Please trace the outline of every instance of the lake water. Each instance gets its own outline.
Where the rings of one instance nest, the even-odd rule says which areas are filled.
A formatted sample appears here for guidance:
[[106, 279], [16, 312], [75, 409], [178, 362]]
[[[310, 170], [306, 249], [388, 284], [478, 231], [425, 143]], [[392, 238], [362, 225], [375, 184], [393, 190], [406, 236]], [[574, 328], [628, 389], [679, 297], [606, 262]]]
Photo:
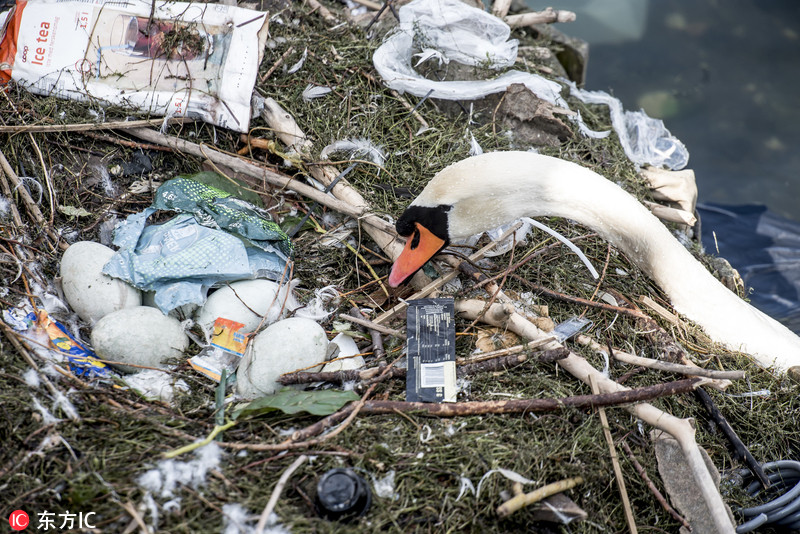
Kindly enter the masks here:
[[[575, 11], [579, 19], [574, 23], [557, 25], [560, 30], [591, 43], [586, 89], [605, 90], [621, 99], [626, 109], [644, 108], [650, 115], [664, 119], [668, 129], [686, 145], [690, 153], [689, 168], [695, 170], [701, 202], [717, 202], [727, 204], [763, 204], [777, 214], [800, 221], [800, 0], [783, 0], [563, 0], [552, 4], [555, 8]], [[545, 6], [528, 0], [534, 10]]]

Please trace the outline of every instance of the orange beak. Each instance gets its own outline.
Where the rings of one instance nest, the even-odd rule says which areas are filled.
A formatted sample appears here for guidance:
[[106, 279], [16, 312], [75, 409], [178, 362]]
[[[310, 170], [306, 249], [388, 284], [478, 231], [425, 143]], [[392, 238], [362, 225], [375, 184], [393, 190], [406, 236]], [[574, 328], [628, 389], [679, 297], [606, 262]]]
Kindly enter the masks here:
[[404, 249], [393, 265], [388, 280], [390, 287], [397, 287], [418, 270], [431, 258], [440, 250], [445, 246], [445, 241], [435, 235], [419, 223], [415, 223], [415, 230], [408, 239]]

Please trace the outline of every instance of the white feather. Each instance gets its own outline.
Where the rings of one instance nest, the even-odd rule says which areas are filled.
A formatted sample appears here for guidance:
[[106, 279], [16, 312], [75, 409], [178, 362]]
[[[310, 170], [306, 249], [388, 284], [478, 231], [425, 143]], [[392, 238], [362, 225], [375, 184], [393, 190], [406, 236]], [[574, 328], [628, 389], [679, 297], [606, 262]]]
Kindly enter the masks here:
[[349, 159], [354, 159], [367, 158], [379, 165], [383, 165], [385, 158], [385, 154], [382, 148], [374, 144], [368, 139], [357, 138], [353, 139], [345, 139], [336, 141], [324, 147], [320, 155], [321, 159], [329, 159], [330, 154], [337, 152], [346, 152]]

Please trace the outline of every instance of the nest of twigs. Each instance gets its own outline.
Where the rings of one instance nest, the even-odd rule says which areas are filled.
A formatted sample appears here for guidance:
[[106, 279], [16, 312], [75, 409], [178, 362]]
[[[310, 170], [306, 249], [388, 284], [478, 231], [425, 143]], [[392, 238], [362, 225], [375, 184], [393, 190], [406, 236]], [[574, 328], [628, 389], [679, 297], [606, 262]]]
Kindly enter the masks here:
[[[302, 453], [312, 458], [291, 475], [274, 509], [282, 525], [293, 532], [368, 531], [413, 532], [601, 532], [625, 530], [626, 520], [597, 411], [584, 406], [543, 413], [488, 414], [438, 418], [420, 412], [361, 415], [346, 421], [333, 435], [306, 433], [321, 417], [276, 411], [241, 421], [217, 438], [224, 455], [201, 483], [176, 486], [172, 496], [147, 494], [138, 480], [169, 452], [206, 437], [218, 424], [215, 384], [182, 362], [172, 372], [190, 386], [170, 405], [148, 400], [110, 380], [85, 380], [38, 356], [7, 327], [2, 328], [0, 485], [4, 499], [3, 518], [17, 508], [29, 512], [90, 513], [97, 531], [112, 532], [220, 532], [229, 524], [229, 505], [240, 505], [248, 514], [261, 514], [282, 474]], [[109, 223], [146, 208], [152, 201], [155, 183], [204, 169], [204, 159], [130, 134], [130, 125], [114, 124], [130, 117], [131, 111], [33, 96], [11, 84], [0, 94], [0, 149], [5, 159], [0, 226], [0, 305], [4, 310], [58, 291], [55, 281], [62, 252], [72, 241], [106, 241]], [[364, 23], [332, 24], [305, 3], [281, 8], [284, 24], [272, 24], [270, 44], [255, 91], [278, 102], [308, 135], [314, 155], [334, 140], [362, 138], [384, 147], [385, 163], [358, 165], [346, 178], [376, 213], [396, 217], [435, 172], [469, 154], [471, 134], [486, 151], [508, 149], [512, 143], [488, 112], [471, 116], [469, 106], [445, 105], [427, 99], [411, 114], [420, 99], [398, 95], [382, 86], [372, 69], [371, 54], [380, 41]], [[656, 359], [663, 351], [665, 335], [704, 367], [747, 370], [748, 378], [711, 395], [758, 461], [798, 457], [798, 386], [775, 379], [745, 358], [711, 345], [703, 333], [684, 322], [681, 328], [649, 310], [650, 331], [633, 315], [585, 305], [564, 296], [596, 301], [597, 286], [577, 259], [546, 234], [539, 232], [512, 252], [480, 263], [485, 275], [503, 280], [503, 291], [543, 311], [556, 323], [578, 315], [592, 320], [590, 334], [605, 343]], [[356, 306], [382, 313], [408, 294], [385, 292], [377, 278], [387, 276], [391, 262], [365, 233], [347, 226], [348, 218], [322, 206], [314, 206], [309, 223], [293, 238], [299, 300], [311, 298], [314, 289], [333, 284], [342, 297], [323, 327], [333, 332], [339, 315]], [[630, 456], [618, 448], [622, 472], [636, 524], [653, 532], [677, 532], [681, 523], [657, 501], [633, 463], [634, 457], [663, 494], [651, 443], [628, 412], [608, 408], [612, 439], [628, 444]], [[589, 388], [549, 363], [531, 358], [520, 366], [474, 371], [463, 384], [459, 399], [469, 401], [565, 397], [592, 393]], [[478, 496], [468, 493], [457, 499], [464, 476], [476, 484], [486, 472], [500, 468], [514, 471], [540, 485], [580, 475], [584, 482], [568, 494], [589, 516], [573, 524], [536, 523], [535, 506], [500, 519], [496, 511], [512, 483], [500, 475], [487, 478]], [[283, 144], [262, 118], [253, 119], [250, 136], [276, 143], [248, 144], [237, 134], [200, 123], [173, 123], [164, 135], [207, 145], [287, 177], [304, 179], [319, 162], [294, 160], [287, 167]], [[373, 481], [394, 479], [390, 492], [375, 496], [367, 514], [346, 526], [317, 516], [313, 503], [316, 481], [328, 468], [349, 466]], [[656, 288], [628, 260], [588, 230], [562, 219], [546, 222], [574, 241], [603, 272], [600, 289], [636, 303], [642, 294], [668, 307]], [[539, 151], [582, 164], [614, 180], [642, 199], [648, 193], [614, 137], [590, 140], [577, 134]], [[698, 441], [722, 473], [743, 465], [693, 396], [680, 394], [651, 402], [679, 418], [695, 417]], [[246, 178], [284, 228], [290, 228], [312, 207], [309, 198]], [[502, 332], [460, 318], [457, 322], [457, 355], [471, 354], [480, 338], [483, 347], [503, 347]], [[614, 363], [609, 374], [631, 388], [673, 381], [671, 374]], [[355, 391], [374, 400], [404, 400], [405, 381], [393, 378], [356, 384]], [[401, 354], [403, 338], [384, 333], [384, 355], [373, 354], [366, 331], [360, 341], [370, 368], [393, 361]], [[570, 101], [592, 129], [610, 129], [607, 111]], [[531, 47], [561, 47], [531, 29], [517, 29], [512, 35]], [[444, 290], [457, 298], [484, 296], [465, 276], [463, 286]], [[327, 97], [304, 101], [302, 91], [308, 83], [334, 88]], [[722, 488], [725, 501], [734, 509], [750, 501], [742, 490]], [[87, 340], [88, 328], [66, 311], [58, 318]], [[599, 368], [605, 363], [593, 350], [572, 343], [568, 346]], [[296, 62], [305, 48], [309, 52], [303, 69], [290, 75], [283, 66]], [[351, 248], [332, 245], [330, 236], [348, 229]], [[501, 276], [510, 264], [533, 256], [511, 276]], [[402, 313], [384, 326], [403, 331]], [[25, 378], [32, 368], [40, 374], [38, 385]], [[349, 161], [323, 163], [344, 171]], [[37, 404], [58, 419], [45, 420]], [[64, 410], [63, 395], [77, 412]], [[175, 461], [187, 462], [195, 457], [189, 452]], [[22, 178], [16, 189], [9, 173]], [[178, 505], [163, 506], [177, 496]]]

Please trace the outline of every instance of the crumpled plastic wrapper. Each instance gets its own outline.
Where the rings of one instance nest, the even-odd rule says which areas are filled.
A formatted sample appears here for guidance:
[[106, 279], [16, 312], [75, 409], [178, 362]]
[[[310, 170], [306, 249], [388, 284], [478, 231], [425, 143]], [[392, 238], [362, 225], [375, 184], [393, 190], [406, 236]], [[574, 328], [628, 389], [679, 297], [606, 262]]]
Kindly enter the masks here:
[[[115, 229], [114, 244], [121, 248], [104, 267], [103, 272], [111, 277], [119, 278], [144, 291], [155, 291], [155, 304], [165, 313], [184, 304], [203, 304], [209, 287], [227, 281], [256, 278], [280, 279], [292, 254], [292, 244], [276, 223], [269, 220], [269, 215], [250, 204], [218, 189], [187, 178], [177, 178], [164, 183], [158, 190], [153, 205], [142, 212], [130, 216]], [[180, 215], [164, 223], [146, 226], [148, 217], [159, 210], [177, 211]]]

